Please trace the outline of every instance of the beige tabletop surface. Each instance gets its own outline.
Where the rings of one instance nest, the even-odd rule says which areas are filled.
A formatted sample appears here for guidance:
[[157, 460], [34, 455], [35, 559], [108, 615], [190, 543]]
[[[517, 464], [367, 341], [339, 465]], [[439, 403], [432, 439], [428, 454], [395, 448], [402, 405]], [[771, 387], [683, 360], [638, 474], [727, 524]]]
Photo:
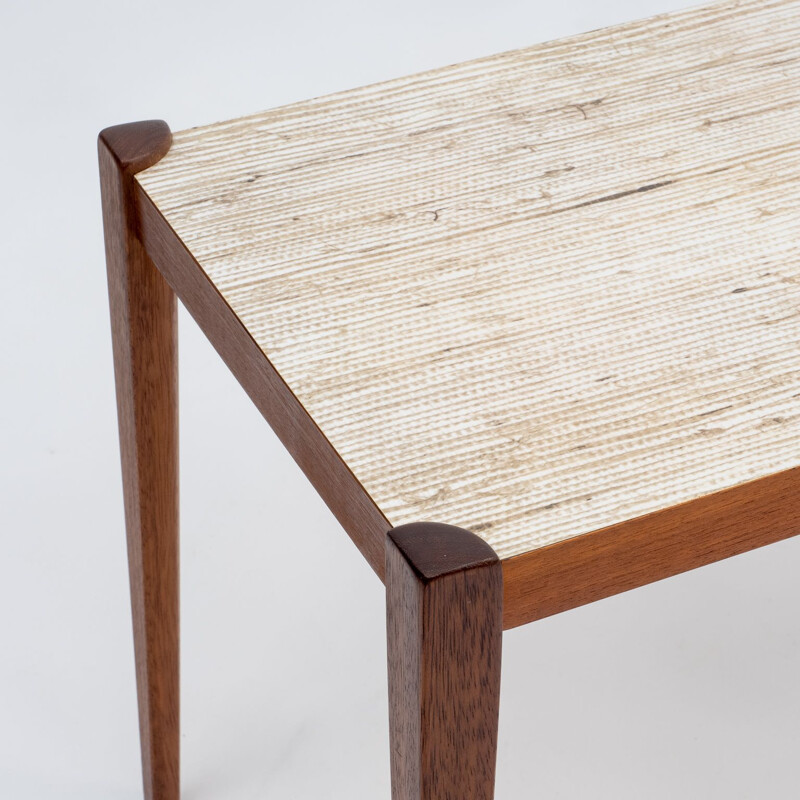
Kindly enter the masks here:
[[168, 156], [136, 178], [392, 525], [430, 519], [460, 525], [481, 535], [503, 559], [800, 465], [800, 1], [722, 3], [612, 28], [177, 133]]

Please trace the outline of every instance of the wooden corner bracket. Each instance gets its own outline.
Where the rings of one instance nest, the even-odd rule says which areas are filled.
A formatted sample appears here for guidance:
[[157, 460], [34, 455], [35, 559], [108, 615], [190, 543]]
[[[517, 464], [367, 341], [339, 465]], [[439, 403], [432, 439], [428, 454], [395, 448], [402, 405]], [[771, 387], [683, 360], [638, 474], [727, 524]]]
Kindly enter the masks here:
[[146, 120], [108, 127], [101, 131], [98, 137], [98, 145], [106, 148], [115, 161], [119, 170], [126, 175], [133, 175], [157, 163], [170, 149], [172, 142], [172, 133], [167, 123], [162, 120]]

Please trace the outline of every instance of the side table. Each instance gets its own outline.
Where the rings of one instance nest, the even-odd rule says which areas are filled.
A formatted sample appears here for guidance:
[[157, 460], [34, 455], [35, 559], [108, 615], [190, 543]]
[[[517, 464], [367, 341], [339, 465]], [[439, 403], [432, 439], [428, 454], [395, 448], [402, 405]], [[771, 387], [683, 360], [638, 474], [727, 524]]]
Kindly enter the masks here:
[[185, 305], [386, 587], [393, 800], [488, 800], [493, 797], [502, 631], [800, 533], [800, 1], [748, 0], [713, 4], [176, 133], [159, 120], [120, 125], [100, 133], [99, 150], [127, 529], [145, 794], [149, 800], [176, 800], [179, 795], [179, 690], [177, 379], [176, 298]]

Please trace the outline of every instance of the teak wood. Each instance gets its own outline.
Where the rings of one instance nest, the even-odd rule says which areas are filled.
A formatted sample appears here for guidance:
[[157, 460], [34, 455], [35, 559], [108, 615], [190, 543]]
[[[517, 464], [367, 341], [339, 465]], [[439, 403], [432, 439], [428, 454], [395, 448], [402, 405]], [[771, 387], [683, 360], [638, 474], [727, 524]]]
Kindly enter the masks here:
[[172, 135], [164, 122], [152, 121], [112, 127], [101, 132], [98, 143], [124, 491], [145, 798], [149, 800], [176, 800], [179, 796], [179, 638], [177, 352], [176, 297], [143, 248], [138, 233], [132, 174], [158, 160], [168, 150]]
[[503, 625], [507, 629], [641, 586], [800, 534], [800, 469], [796, 468], [710, 495], [605, 529], [554, 544], [528, 554], [503, 561], [506, 608]]
[[493, 800], [494, 784], [499, 704], [502, 626], [502, 570], [495, 552], [475, 534], [450, 526], [426, 522], [399, 526], [389, 533], [386, 557], [387, 616], [392, 800]]
[[[121, 446], [145, 793], [148, 800], [176, 800], [179, 794], [177, 387], [176, 297], [181, 300], [386, 586], [393, 800], [487, 800], [493, 796], [502, 631], [800, 533], [798, 292], [800, 273], [796, 87], [800, 86], [800, 0], [745, 0], [646, 21], [178, 134], [157, 120], [108, 128], [100, 134], [99, 153]], [[598, 492], [561, 488], [574, 470]], [[406, 517], [429, 508], [447, 518], [421, 523]]]

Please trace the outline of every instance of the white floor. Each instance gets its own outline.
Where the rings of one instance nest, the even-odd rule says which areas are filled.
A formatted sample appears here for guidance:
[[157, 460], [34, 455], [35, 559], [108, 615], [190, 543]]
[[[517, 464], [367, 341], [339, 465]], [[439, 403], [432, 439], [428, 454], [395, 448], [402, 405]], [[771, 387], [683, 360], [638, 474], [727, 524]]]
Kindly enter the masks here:
[[[131, 800], [141, 796], [132, 649], [95, 147], [95, 134], [108, 123], [163, 116], [177, 129], [690, 4], [674, 0], [478, 2], [244, 2], [5, 2], [0, 11], [0, 143], [4, 155], [0, 207], [3, 253], [0, 358], [0, 799]], [[185, 312], [181, 317], [183, 694], [183, 788], [188, 800], [373, 798], [389, 796], [382, 587]], [[506, 634], [497, 799], [796, 798], [800, 781], [800, 540], [793, 540]]]

